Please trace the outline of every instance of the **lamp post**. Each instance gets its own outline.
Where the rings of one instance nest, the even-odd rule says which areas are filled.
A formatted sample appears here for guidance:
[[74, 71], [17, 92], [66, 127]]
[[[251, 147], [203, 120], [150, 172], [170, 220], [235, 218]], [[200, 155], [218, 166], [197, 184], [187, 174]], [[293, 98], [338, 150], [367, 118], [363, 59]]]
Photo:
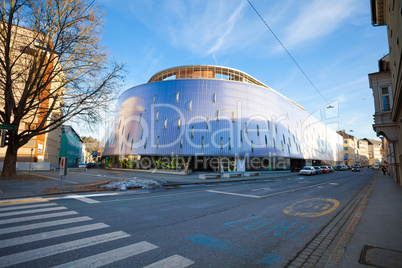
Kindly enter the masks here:
[[29, 165], [29, 175], [30, 177], [31, 165], [32, 159], [32, 155], [34, 148], [31, 148], [30, 162]]

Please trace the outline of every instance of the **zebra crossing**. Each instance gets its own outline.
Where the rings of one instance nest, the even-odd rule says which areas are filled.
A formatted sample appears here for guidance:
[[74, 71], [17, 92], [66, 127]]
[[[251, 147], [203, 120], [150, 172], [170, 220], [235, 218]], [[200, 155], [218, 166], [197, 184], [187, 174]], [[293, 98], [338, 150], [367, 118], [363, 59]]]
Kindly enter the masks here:
[[[36, 202], [7, 204], [0, 205], [0, 267], [18, 266], [29, 267], [40, 265], [44, 262], [46, 267], [100, 267], [130, 258], [139, 257], [143, 254], [160, 249], [157, 245], [144, 241], [126, 245], [128, 241], [117, 248], [108, 249], [107, 242], [124, 240], [132, 236], [123, 231], [108, 231], [109, 225], [99, 222], [95, 222], [92, 218], [80, 215], [76, 212], [52, 202], [40, 200]], [[150, 268], [165, 267], [186, 267], [191, 265], [195, 262], [180, 255], [174, 255], [157, 261], [144, 267]], [[88, 249], [92, 247], [98, 247], [103, 251], [99, 253], [99, 249], [94, 250], [95, 254], [91, 256], [80, 254], [80, 249]], [[61, 263], [60, 256], [64, 253], [71, 253], [76, 259]], [[36, 246], [42, 241], [47, 242], [45, 246]], [[48, 245], [54, 240], [63, 242]]]

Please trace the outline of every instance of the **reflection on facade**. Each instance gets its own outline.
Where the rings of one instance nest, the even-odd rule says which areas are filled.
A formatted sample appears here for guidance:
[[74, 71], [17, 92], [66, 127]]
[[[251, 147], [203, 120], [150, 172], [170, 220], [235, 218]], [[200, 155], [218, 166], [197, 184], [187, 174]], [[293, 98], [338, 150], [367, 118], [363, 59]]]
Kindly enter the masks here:
[[240, 71], [224, 67], [200, 65], [173, 68], [157, 73], [146, 84], [131, 88], [121, 95], [118, 104], [118, 112], [106, 139], [104, 154], [109, 165], [133, 168], [183, 168], [187, 162], [191, 170], [209, 170], [220, 169], [222, 163], [225, 170], [237, 171], [257, 170], [297, 169], [307, 164], [334, 164], [342, 160], [342, 137], [309, 114], [300, 106], [254, 78]]

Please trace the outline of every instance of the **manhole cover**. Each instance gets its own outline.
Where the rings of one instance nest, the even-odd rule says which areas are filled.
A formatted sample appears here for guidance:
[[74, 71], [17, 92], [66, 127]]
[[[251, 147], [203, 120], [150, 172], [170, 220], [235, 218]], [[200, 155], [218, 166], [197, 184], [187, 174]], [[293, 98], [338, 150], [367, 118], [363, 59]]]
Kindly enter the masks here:
[[402, 252], [397, 250], [389, 249], [368, 245], [364, 245], [360, 256], [359, 263], [367, 265], [374, 266], [382, 268], [389, 268], [400, 267], [402, 260]]

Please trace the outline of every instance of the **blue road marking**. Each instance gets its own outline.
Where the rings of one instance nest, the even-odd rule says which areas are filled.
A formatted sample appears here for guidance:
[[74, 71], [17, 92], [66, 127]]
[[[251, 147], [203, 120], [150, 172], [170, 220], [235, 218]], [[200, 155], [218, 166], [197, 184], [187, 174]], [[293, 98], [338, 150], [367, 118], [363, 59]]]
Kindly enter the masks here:
[[[260, 220], [255, 222], [251, 224], [244, 226], [244, 229], [247, 230], [259, 230], [261, 228], [274, 222], [274, 220], [273, 219], [269, 221], [268, 221], [268, 219], [262, 219]], [[267, 221], [269, 222], [266, 222], [257, 227], [254, 226], [263, 222], [265, 221]]]
[[199, 234], [195, 234], [195, 235], [191, 237], [187, 237], [186, 239], [218, 250], [245, 258], [255, 260], [268, 265], [275, 265], [281, 261], [281, 257], [277, 255], [269, 254], [264, 253], [257, 250], [233, 244], [229, 242], [215, 238]]
[[282, 231], [286, 231], [287, 230], [291, 227], [295, 225], [296, 223], [293, 222], [286, 226], [286, 221], [282, 221], [282, 222], [276, 225], [264, 232], [264, 233], [268, 233], [272, 231], [273, 230], [277, 229], [281, 230], [274, 233], [272, 234], [275, 236], [281, 235]]
[[247, 218], [231, 222], [223, 224], [226, 225], [227, 225], [231, 227], [234, 227], [233, 224], [241, 222], [246, 221], [253, 219], [259, 218], [259, 216], [254, 216]]
[[296, 238], [294, 237], [299, 233], [311, 233], [308, 231], [303, 230], [309, 225], [307, 224], [303, 224], [303, 225], [293, 232], [286, 237], [293, 240], [301, 240]]

